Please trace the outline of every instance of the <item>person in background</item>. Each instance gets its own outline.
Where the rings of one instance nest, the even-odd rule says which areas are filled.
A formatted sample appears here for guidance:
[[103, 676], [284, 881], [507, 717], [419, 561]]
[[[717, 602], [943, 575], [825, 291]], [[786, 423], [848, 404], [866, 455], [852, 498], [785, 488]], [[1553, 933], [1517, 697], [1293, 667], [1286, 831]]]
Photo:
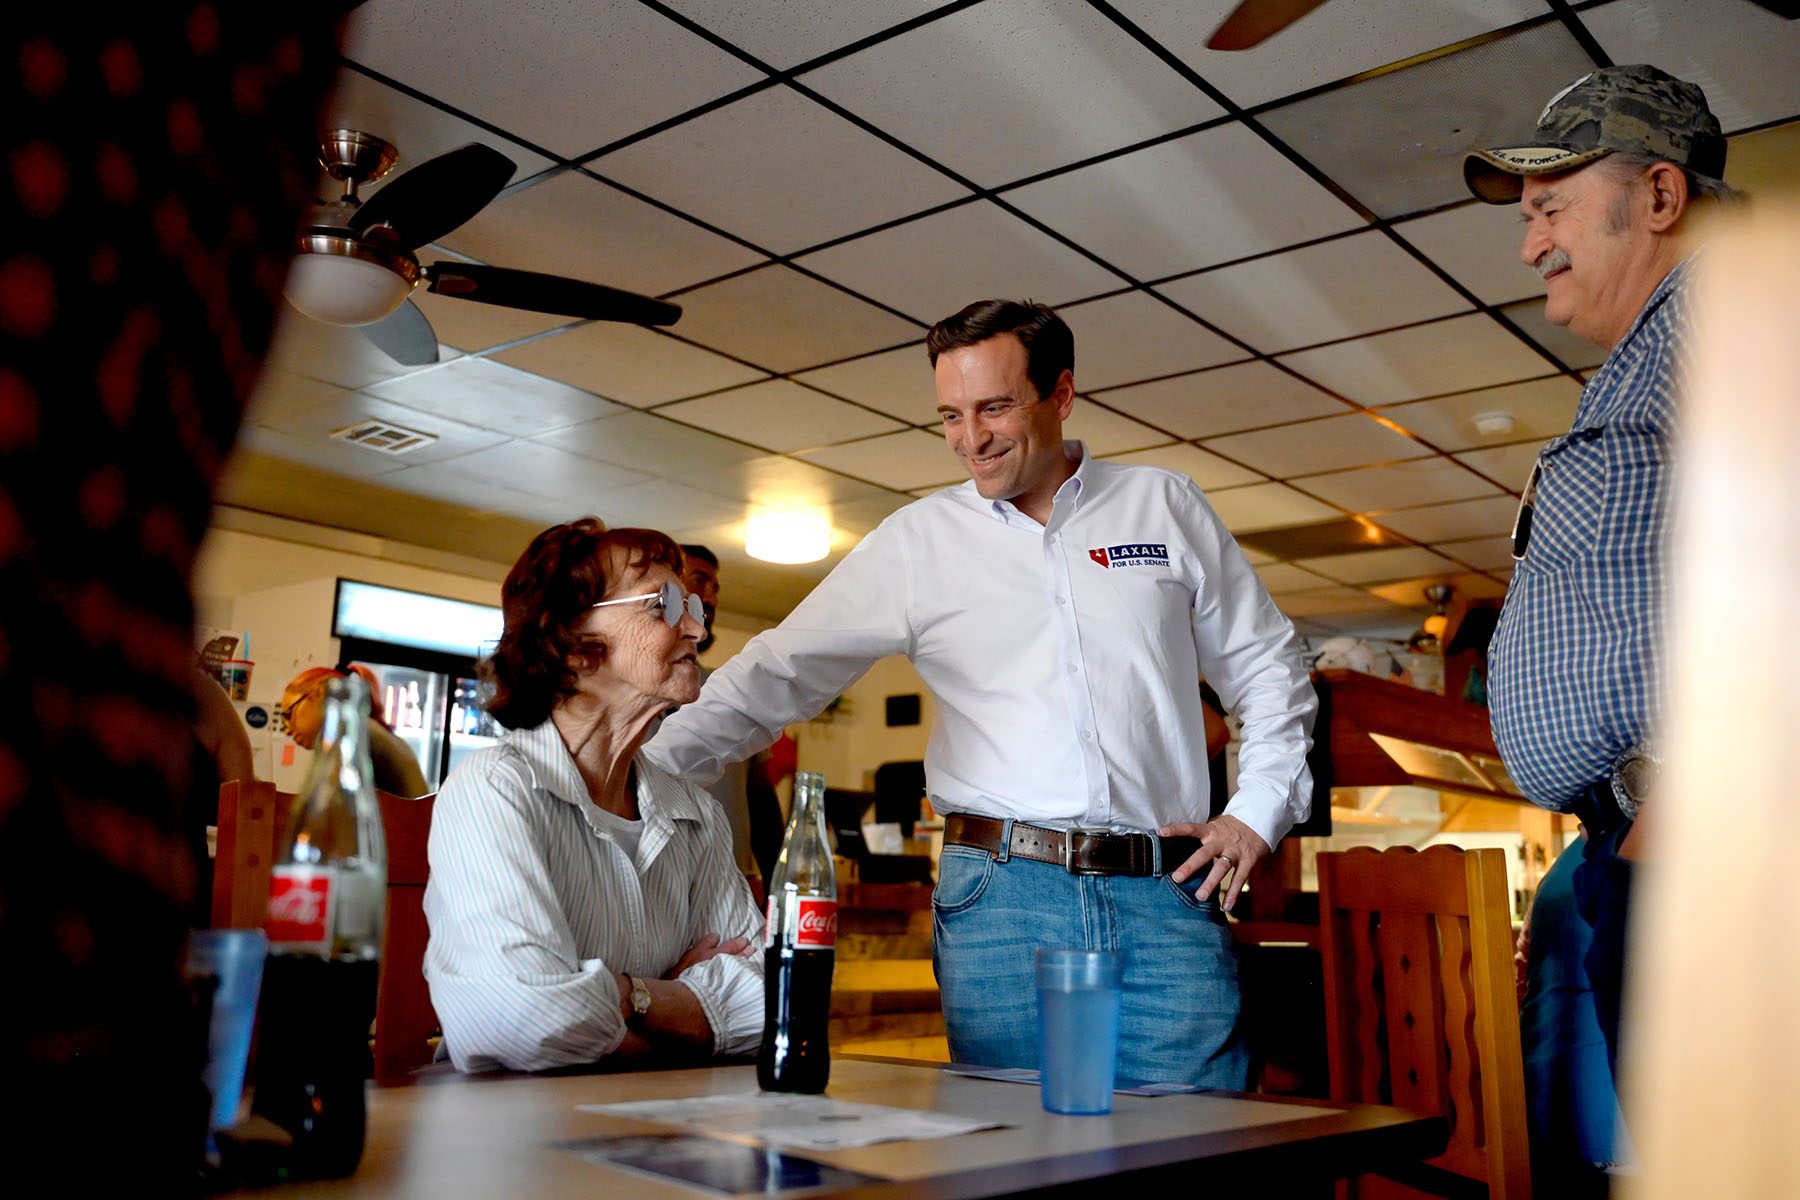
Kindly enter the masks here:
[[1587, 836], [1572, 887], [1593, 935], [1585, 957], [1595, 1008], [1616, 1074], [1633, 858], [1642, 853], [1640, 809], [1660, 767], [1657, 726], [1664, 687], [1662, 658], [1677, 397], [1687, 348], [1692, 262], [1707, 209], [1737, 196], [1722, 180], [1727, 144], [1700, 88], [1645, 64], [1598, 69], [1560, 90], [1541, 112], [1531, 144], [1471, 152], [1464, 178], [1481, 201], [1519, 204], [1524, 228], [1521, 256], [1546, 282], [1545, 317], [1609, 351], [1583, 389], [1570, 431], [1545, 445], [1525, 486], [1513, 537], [1515, 568], [1489, 651], [1488, 697], [1494, 738], [1508, 771], [1531, 802], [1579, 816]]
[[[393, 795], [411, 798], [427, 795], [429, 788], [413, 750], [371, 711], [368, 721], [368, 739], [376, 787]], [[280, 701], [279, 710], [283, 724], [291, 738], [304, 749], [311, 750], [315, 747], [323, 724], [325, 687], [331, 679], [344, 677], [343, 673], [327, 668], [308, 668], [289, 682]], [[351, 666], [351, 670], [363, 676], [367, 683], [373, 677], [366, 667]], [[371, 695], [379, 693], [371, 682]]]
[[746, 1054], [758, 1048], [764, 1013], [760, 949], [762, 917], [733, 859], [728, 824], [713, 799], [642, 758], [637, 750], [655, 720], [698, 695], [702, 606], [677, 581], [684, 562], [679, 548], [660, 532], [608, 528], [589, 517], [540, 532], [512, 569], [502, 587], [503, 634], [483, 669], [494, 689], [486, 709], [510, 732], [460, 763], [438, 793], [428, 845], [430, 872], [424, 903], [430, 934], [424, 970], [450, 1057], [460, 1071], [539, 1070], [599, 1061]]
[[[762, 894], [762, 872], [752, 848], [752, 826], [760, 818], [765, 824], [769, 819], [766, 805], [775, 798], [766, 788], [754, 789], [761, 813], [752, 813], [753, 790], [751, 762], [730, 764], [719, 778], [704, 788], [720, 803], [730, 823], [734, 852], [739, 869], [751, 880], [753, 893]], [[696, 648], [700, 654], [706, 653], [715, 642], [714, 627], [720, 590], [718, 558], [707, 546], [695, 544], [685, 544], [680, 547], [683, 555], [682, 585], [688, 593], [699, 598], [703, 607], [705, 634]], [[703, 666], [701, 670], [702, 685], [712, 670]], [[772, 819], [779, 825], [780, 813], [778, 803]]]
[[[0, 233], [0, 956], [12, 984], [0, 996], [0, 1075], [12, 1097], [0, 1141], [15, 1164], [39, 1164], [66, 1194], [175, 1195], [193, 1189], [205, 1131], [204, 1035], [180, 971], [196, 874], [182, 821], [194, 755], [193, 602], [188, 585], [218, 479], [270, 342], [286, 266], [318, 176], [309, 152], [337, 65], [337, 19], [349, 5], [279, 6], [173, 0], [168, 4], [90, 8], [50, 4], [9, 11], [0, 40], [0, 110], [6, 113]], [[96, 1132], [95, 1103], [125, 1102], [131, 1113]]]
[[[1044, 305], [992, 299], [971, 305], [934, 326], [926, 339], [945, 439], [972, 479], [903, 507], [863, 540], [777, 628], [760, 634], [710, 678], [700, 699], [669, 718], [645, 752], [677, 773], [704, 780], [770, 742], [791, 722], [812, 717], [882, 656], [907, 655], [938, 702], [926, 760], [927, 792], [946, 825], [934, 906], [934, 955], [951, 1052], [957, 1062], [1026, 1067], [1037, 1065], [1033, 947], [1059, 945], [1126, 952], [1118, 1073], [1125, 1077], [1243, 1089], [1248, 1069], [1235, 950], [1224, 917], [1249, 871], [1311, 807], [1306, 757], [1316, 700], [1300, 658], [1298, 638], [1192, 480], [1169, 470], [1104, 463], [1061, 434], [1075, 402], [1073, 333]], [[1212, 821], [1199, 680], [1204, 676], [1244, 724], [1237, 795]]]

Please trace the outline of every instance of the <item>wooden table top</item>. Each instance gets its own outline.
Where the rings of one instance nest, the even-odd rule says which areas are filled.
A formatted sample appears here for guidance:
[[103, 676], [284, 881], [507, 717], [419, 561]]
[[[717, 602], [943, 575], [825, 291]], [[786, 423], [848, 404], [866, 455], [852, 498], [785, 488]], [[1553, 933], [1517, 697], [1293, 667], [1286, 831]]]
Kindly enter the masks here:
[[[1009, 1195], [1101, 1179], [1145, 1183], [1172, 1171], [1190, 1186], [1234, 1175], [1253, 1180], [1342, 1173], [1423, 1158], [1443, 1148], [1444, 1122], [1391, 1109], [1227, 1095], [1117, 1096], [1111, 1116], [1077, 1117], [1046, 1113], [1035, 1087], [949, 1074], [938, 1065], [875, 1059], [834, 1059], [828, 1095], [843, 1100], [924, 1109], [1006, 1122], [1012, 1127], [943, 1138], [889, 1143], [801, 1156], [892, 1181], [855, 1189], [856, 1197], [943, 1200]], [[440, 1200], [492, 1196], [559, 1197], [629, 1196], [646, 1200], [693, 1200], [704, 1193], [596, 1164], [550, 1145], [565, 1139], [656, 1132], [670, 1127], [576, 1111], [579, 1105], [756, 1091], [754, 1066], [736, 1064], [683, 1070], [541, 1077], [463, 1077], [429, 1072], [414, 1085], [371, 1090], [368, 1146], [358, 1173], [346, 1180], [269, 1188], [257, 1194]]]

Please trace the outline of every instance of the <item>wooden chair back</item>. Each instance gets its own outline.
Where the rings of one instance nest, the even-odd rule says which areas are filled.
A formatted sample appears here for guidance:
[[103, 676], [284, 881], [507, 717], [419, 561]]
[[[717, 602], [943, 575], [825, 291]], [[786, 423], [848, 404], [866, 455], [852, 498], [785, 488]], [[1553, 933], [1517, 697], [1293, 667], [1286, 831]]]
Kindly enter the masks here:
[[[1436, 846], [1421, 852], [1404, 847], [1377, 852], [1369, 847], [1317, 855], [1331, 1097], [1336, 1100], [1385, 1104], [1446, 1117], [1450, 1124], [1449, 1145], [1428, 1167], [1485, 1184], [1493, 1200], [1529, 1200], [1530, 1180], [1524, 1081], [1511, 958], [1513, 942], [1503, 851]], [[1371, 1179], [1360, 1194], [1379, 1194], [1383, 1188]]]
[[[387, 901], [375, 1030], [374, 1057], [376, 1082], [397, 1082], [432, 1059], [429, 1040], [438, 1030], [422, 970], [428, 932], [423, 912], [423, 897], [428, 876], [427, 845], [435, 797], [405, 798], [378, 791], [388, 852]], [[266, 920], [271, 868], [277, 838], [295, 799], [266, 781], [231, 781], [221, 786], [212, 901], [213, 925], [220, 928], [258, 928]]]

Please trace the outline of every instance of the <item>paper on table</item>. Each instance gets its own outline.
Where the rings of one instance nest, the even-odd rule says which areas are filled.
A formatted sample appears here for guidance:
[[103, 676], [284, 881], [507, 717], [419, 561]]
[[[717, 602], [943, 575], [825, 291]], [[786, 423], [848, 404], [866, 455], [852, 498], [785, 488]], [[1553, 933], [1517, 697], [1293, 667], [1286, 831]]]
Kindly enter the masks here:
[[743, 1134], [768, 1145], [815, 1150], [845, 1149], [884, 1141], [943, 1137], [1005, 1126], [1003, 1122], [968, 1118], [942, 1113], [834, 1100], [828, 1096], [758, 1093], [578, 1106], [579, 1111], [683, 1126], [707, 1134]]

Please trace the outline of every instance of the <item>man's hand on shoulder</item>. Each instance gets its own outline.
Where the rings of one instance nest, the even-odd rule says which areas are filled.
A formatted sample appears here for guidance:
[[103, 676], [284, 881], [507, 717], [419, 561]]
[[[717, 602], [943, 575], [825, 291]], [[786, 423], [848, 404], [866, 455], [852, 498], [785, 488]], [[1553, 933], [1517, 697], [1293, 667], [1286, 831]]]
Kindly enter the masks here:
[[1252, 867], [1270, 852], [1271, 847], [1242, 821], [1229, 815], [1223, 815], [1205, 824], [1187, 822], [1160, 827], [1157, 832], [1164, 837], [1199, 837], [1203, 847], [1170, 873], [1176, 883], [1182, 883], [1203, 872], [1206, 879], [1196, 893], [1197, 899], [1204, 900], [1215, 892], [1229, 875], [1232, 881], [1220, 905], [1226, 912], [1232, 909]]

